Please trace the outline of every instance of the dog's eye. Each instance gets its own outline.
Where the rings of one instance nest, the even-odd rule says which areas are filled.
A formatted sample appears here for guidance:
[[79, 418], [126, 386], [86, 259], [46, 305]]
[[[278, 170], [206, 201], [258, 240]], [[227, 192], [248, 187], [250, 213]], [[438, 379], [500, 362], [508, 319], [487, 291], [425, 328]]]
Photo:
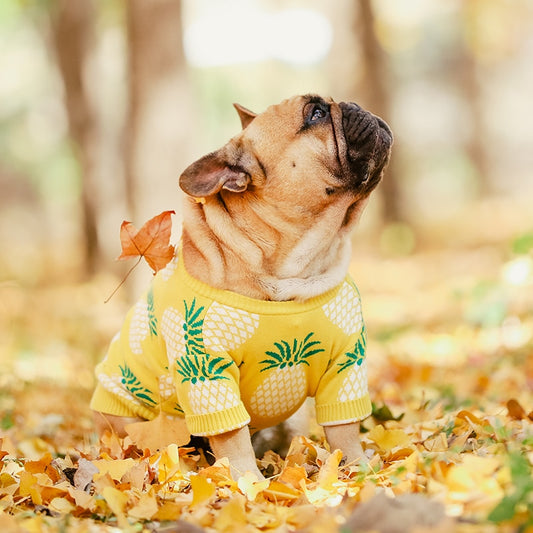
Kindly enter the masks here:
[[327, 105], [320, 103], [311, 103], [306, 106], [304, 115], [305, 117], [305, 122], [308, 126], [322, 121], [327, 118], [329, 113], [329, 109]]
[[310, 117], [310, 121], [313, 122], [326, 117], [327, 111], [320, 106], [314, 106]]

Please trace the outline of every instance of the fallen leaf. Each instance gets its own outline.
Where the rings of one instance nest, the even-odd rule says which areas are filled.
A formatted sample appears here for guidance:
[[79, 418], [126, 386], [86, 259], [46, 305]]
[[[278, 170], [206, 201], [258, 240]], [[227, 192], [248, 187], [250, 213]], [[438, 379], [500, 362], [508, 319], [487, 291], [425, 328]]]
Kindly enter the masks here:
[[385, 429], [382, 425], [378, 425], [371, 429], [367, 436], [379, 446], [379, 448], [385, 451], [390, 451], [394, 448], [400, 446], [405, 446], [409, 444], [411, 440], [409, 436], [401, 429]]
[[143, 520], [149, 520], [157, 513], [158, 509], [158, 505], [157, 500], [153, 492], [152, 488], [148, 493], [142, 493], [138, 501], [128, 512], [128, 516], [138, 519]]
[[342, 451], [337, 449], [329, 457], [326, 462], [320, 470], [318, 476], [318, 486], [322, 489], [328, 491], [333, 490], [334, 484], [338, 482], [338, 471], [340, 462], [343, 457]]
[[80, 458], [78, 464], [78, 468], [75, 473], [73, 477], [74, 482], [74, 486], [78, 489], [85, 490], [88, 485], [92, 482], [94, 475], [98, 473], [99, 471], [96, 465], [89, 461], [84, 458]]
[[193, 494], [193, 498], [191, 506], [194, 507], [208, 500], [215, 494], [216, 490], [216, 486], [212, 482], [208, 481], [205, 477], [195, 474], [190, 476], [190, 483], [192, 488]]
[[507, 403], [508, 414], [512, 418], [516, 420], [522, 420], [528, 418], [528, 416], [525, 410], [516, 399], [510, 399]]
[[247, 523], [245, 508], [245, 497], [239, 494], [235, 494], [228, 502], [217, 511], [214, 523], [214, 527], [216, 531], [232, 533], [242, 531]]
[[287, 485], [277, 481], [270, 481], [268, 488], [264, 492], [264, 497], [271, 501], [278, 502], [289, 501], [298, 499], [301, 495], [302, 491], [294, 489]]
[[112, 460], [112, 461], [104, 459], [92, 461], [98, 470], [98, 474], [93, 475], [94, 480], [107, 474], [113, 479], [119, 482], [129, 469], [131, 469], [135, 465], [135, 461], [129, 457], [128, 459], [118, 460]]
[[147, 449], [153, 452], [163, 449], [172, 444], [179, 446], [183, 446], [189, 442], [190, 436], [184, 418], [174, 417], [169, 417], [165, 414], [161, 412], [154, 419], [147, 421], [136, 422], [125, 426], [125, 430], [132, 440], [135, 445], [141, 449]]
[[125, 221], [123, 222], [120, 229], [120, 236], [122, 252], [117, 259], [122, 260], [137, 257], [143, 257], [152, 269], [156, 272], [164, 268], [173, 257], [175, 252], [174, 246], [169, 244], [171, 233], [171, 215], [176, 213], [173, 211], [164, 211], [146, 222], [138, 231], [131, 222]]
[[106, 502], [109, 507], [117, 517], [118, 521], [120, 527], [125, 528], [128, 524], [127, 520], [125, 516], [125, 510], [127, 503], [128, 499], [128, 495], [121, 491], [115, 488], [111, 487], [105, 487], [102, 492], [102, 496], [103, 496]]
[[257, 477], [252, 472], [247, 472], [238, 479], [238, 487], [240, 491], [244, 494], [249, 501], [254, 501], [259, 493], [265, 490], [269, 485], [269, 481], [265, 480], [259, 481]]

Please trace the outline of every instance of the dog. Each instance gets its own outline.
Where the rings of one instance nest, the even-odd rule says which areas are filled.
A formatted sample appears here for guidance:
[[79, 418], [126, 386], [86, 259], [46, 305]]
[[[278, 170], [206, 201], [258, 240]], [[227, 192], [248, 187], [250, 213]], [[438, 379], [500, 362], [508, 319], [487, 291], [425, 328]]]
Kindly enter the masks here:
[[222, 147], [193, 163], [180, 175], [179, 184], [185, 195], [181, 243], [174, 260], [156, 275], [148, 291], [130, 311], [119, 335], [112, 341], [106, 358], [97, 366], [97, 386], [91, 402], [100, 432], [110, 427], [123, 436], [128, 422], [153, 419], [160, 411], [183, 425], [183, 418], [190, 434], [207, 437], [216, 458], [228, 457], [234, 477], [250, 472], [262, 480], [249, 434], [280, 423], [295, 413], [309, 395], [315, 397], [317, 422], [323, 426], [330, 449], [341, 449], [347, 461], [354, 462], [364, 457], [359, 438], [359, 422], [371, 414], [366, 375], [366, 337], [358, 290], [347, 273], [351, 254], [351, 232], [370, 195], [380, 181], [390, 156], [393, 136], [386, 122], [354, 103], [340, 103], [313, 94], [289, 98], [258, 115], [235, 103], [243, 130]]

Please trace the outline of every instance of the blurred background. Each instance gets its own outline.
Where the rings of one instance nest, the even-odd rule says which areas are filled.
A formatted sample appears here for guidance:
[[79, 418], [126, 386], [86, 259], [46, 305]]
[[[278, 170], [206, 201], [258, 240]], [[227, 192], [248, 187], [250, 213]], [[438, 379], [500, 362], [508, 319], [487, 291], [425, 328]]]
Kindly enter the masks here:
[[[137, 292], [132, 281], [107, 304], [102, 304], [128, 268], [113, 261], [120, 252], [119, 231], [121, 220], [131, 220], [138, 226], [163, 210], [174, 209], [175, 242], [179, 237], [180, 196], [177, 181], [180, 172], [196, 158], [224, 144], [241, 126], [231, 103], [237, 102], [257, 112], [293, 94], [315, 92], [338, 100], [354, 100], [387, 120], [396, 135], [392, 162], [357, 231], [353, 270], [363, 295], [368, 294], [368, 319], [385, 338], [396, 328], [427, 323], [436, 330], [435, 337], [421, 344], [404, 335], [410, 351], [449, 356], [457, 347], [447, 321], [469, 323], [498, 333], [486, 342], [528, 343], [532, 324], [523, 318], [531, 303], [533, 230], [533, 3], [528, 0], [336, 0], [77, 0], [2, 0], [0, 12], [0, 356], [21, 377], [75, 375], [76, 384], [92, 387], [92, 367]], [[143, 265], [138, 276], [149, 280], [151, 272]]]

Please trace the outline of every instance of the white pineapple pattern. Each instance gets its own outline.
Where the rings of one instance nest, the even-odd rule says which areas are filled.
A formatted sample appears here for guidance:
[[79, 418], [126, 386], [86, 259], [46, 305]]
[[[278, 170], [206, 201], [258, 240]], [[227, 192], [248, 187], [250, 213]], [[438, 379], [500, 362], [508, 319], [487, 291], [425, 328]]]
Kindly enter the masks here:
[[135, 304], [132, 315], [129, 327], [129, 343], [131, 352], [137, 355], [141, 355], [143, 352], [142, 347], [142, 343], [147, 337], [150, 331], [148, 308], [148, 304], [146, 300], [142, 299]]
[[337, 401], [344, 402], [355, 400], [364, 397], [367, 392], [367, 369], [366, 362], [362, 362], [361, 366], [357, 366], [351, 369], [348, 375], [345, 379], [338, 393]]
[[307, 387], [303, 365], [309, 366], [307, 358], [325, 350], [317, 347], [321, 341], [310, 341], [314, 333], [309, 333], [303, 341], [293, 340], [292, 345], [283, 340], [275, 343], [276, 351], [265, 352], [268, 358], [260, 362], [264, 366], [260, 372], [272, 370], [251, 397], [250, 404], [251, 410], [258, 415], [267, 417], [274, 416], [291, 411], [301, 404], [306, 397]]
[[137, 401], [134, 396], [127, 391], [124, 387], [122, 381], [122, 376], [115, 374], [109, 375], [102, 373], [97, 375], [98, 381], [102, 386], [105, 390], [130, 402], [137, 403]]
[[357, 292], [349, 283], [345, 281], [336, 297], [322, 308], [328, 318], [348, 335], [354, 334], [361, 330], [363, 326], [363, 321], [361, 309], [361, 304], [359, 296]]
[[168, 307], [164, 312], [161, 319], [161, 333], [166, 344], [167, 352], [167, 356], [170, 369], [174, 366], [176, 360], [185, 354], [185, 342], [186, 344], [184, 326], [185, 322], [183, 317], [179, 310], [173, 307]]
[[189, 401], [193, 412], [198, 415], [207, 414], [229, 409], [239, 405], [240, 401], [235, 392], [220, 380], [205, 379], [196, 381], [196, 383], [192, 384], [189, 393]]
[[226, 306], [214, 301], [205, 316], [203, 327], [204, 341], [205, 349], [213, 351], [224, 351], [236, 349], [253, 336], [259, 325], [259, 315]]
[[365, 356], [366, 350], [366, 332], [363, 325], [361, 333], [354, 347], [353, 351], [345, 353], [345, 358], [342, 362], [338, 363], [339, 368], [338, 373], [349, 371], [348, 374], [344, 379], [338, 393], [337, 398], [339, 402], [353, 401], [366, 395], [367, 389], [367, 369]]

